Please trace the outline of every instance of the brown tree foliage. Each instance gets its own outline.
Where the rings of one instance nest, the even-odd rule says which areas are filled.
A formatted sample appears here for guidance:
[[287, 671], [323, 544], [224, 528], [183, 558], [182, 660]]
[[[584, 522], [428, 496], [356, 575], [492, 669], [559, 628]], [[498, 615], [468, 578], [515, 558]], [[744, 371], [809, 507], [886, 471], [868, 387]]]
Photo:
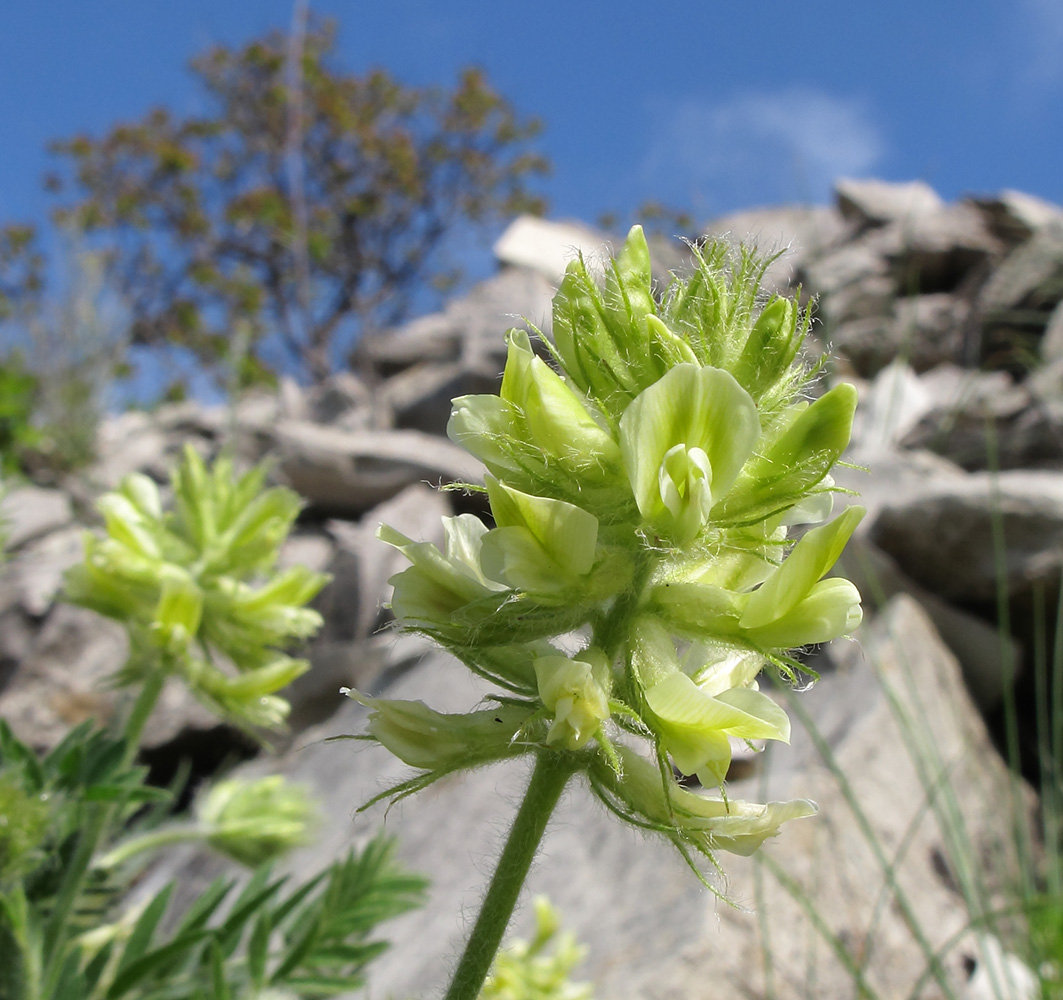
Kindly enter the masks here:
[[209, 96], [211, 113], [179, 117], [162, 107], [97, 139], [82, 135], [53, 145], [63, 167], [49, 182], [62, 201], [56, 220], [79, 229], [94, 246], [108, 251], [114, 279], [132, 314], [131, 343], [146, 346], [180, 345], [215, 372], [239, 360], [244, 384], [283, 369], [305, 379], [319, 380], [344, 362], [359, 336], [400, 319], [417, 290], [454, 281], [439, 252], [455, 226], [544, 208], [530, 183], [549, 166], [528, 144], [540, 128], [535, 120], [521, 118], [476, 69], [464, 70], [453, 90], [406, 88], [381, 69], [359, 76], [342, 71], [333, 63], [334, 26], [312, 21], [293, 50], [289, 36], [276, 32], [237, 49], [215, 46], [191, 63]]
[[9, 224], [0, 228], [0, 320], [5, 320], [15, 315], [35, 308], [43, 287], [44, 258], [39, 248], [35, 231], [30, 225]]

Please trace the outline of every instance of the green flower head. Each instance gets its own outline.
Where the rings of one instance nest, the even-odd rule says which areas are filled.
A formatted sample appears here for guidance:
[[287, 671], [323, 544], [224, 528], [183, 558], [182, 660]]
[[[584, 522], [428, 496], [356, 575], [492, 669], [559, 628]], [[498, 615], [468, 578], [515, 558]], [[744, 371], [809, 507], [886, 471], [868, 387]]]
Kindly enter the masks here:
[[457, 398], [447, 432], [488, 468], [481, 491], [490, 508], [491, 526], [468, 514], [446, 521], [445, 552], [382, 527], [381, 537], [403, 551], [412, 565], [392, 579], [397, 625], [432, 636], [479, 674], [501, 687], [497, 711], [478, 709], [464, 716], [442, 715], [420, 703], [361, 698], [370, 709], [368, 735], [420, 772], [400, 793], [460, 768], [527, 753], [564, 755], [615, 813], [662, 833], [683, 850], [751, 852], [786, 821], [815, 813], [807, 800], [760, 805], [702, 796], [675, 783], [673, 768], [713, 789], [725, 783], [734, 741], [790, 740], [790, 719], [757, 678], [766, 665], [780, 682], [793, 682], [800, 667], [790, 651], [850, 633], [861, 621], [860, 597], [852, 583], [829, 575], [863, 514], [857, 507], [830, 519], [834, 489], [830, 473], [849, 442], [855, 403], [853, 387], [840, 384], [815, 397], [801, 350], [810, 314], [795, 301], [759, 293], [765, 262], [749, 251], [714, 242], [692, 250], [693, 273], [655, 288], [646, 239], [636, 226], [599, 281], [581, 258], [570, 263], [554, 301], [552, 339], [511, 330], [500, 395]]
[[313, 634], [321, 624], [321, 615], [306, 606], [329, 578], [299, 565], [277, 572], [274, 563], [302, 504], [296, 494], [284, 488], [264, 489], [264, 466], [237, 477], [229, 460], [219, 458], [209, 470], [195, 451], [188, 447], [173, 477], [173, 510], [165, 510], [157, 484], [142, 474], [132, 474], [97, 503], [107, 529], [105, 537], [85, 536], [85, 560], [66, 574], [66, 598], [124, 623], [131, 636], [131, 656], [120, 679], [130, 683], [155, 670], [181, 678], [202, 702], [242, 726], [269, 726], [283, 723], [289, 705], [275, 694], [308, 668], [306, 661], [285, 656], [284, 648]]

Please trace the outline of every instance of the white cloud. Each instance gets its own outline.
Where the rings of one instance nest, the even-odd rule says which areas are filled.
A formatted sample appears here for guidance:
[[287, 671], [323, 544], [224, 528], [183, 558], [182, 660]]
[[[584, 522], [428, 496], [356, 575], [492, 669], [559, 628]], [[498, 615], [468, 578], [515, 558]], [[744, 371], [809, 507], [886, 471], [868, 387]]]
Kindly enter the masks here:
[[1028, 50], [1027, 60], [1020, 73], [1020, 83], [1027, 87], [1040, 88], [1063, 82], [1063, 4], [1058, 0], [1021, 0], [1019, 7], [1025, 46]]
[[722, 104], [692, 101], [662, 104], [655, 109], [656, 123], [638, 174], [647, 196], [709, 212], [786, 201], [822, 202], [829, 198], [832, 182], [840, 176], [866, 175], [881, 161], [885, 142], [865, 105], [855, 98], [840, 98], [814, 88], [795, 87], [773, 92], [744, 93]]

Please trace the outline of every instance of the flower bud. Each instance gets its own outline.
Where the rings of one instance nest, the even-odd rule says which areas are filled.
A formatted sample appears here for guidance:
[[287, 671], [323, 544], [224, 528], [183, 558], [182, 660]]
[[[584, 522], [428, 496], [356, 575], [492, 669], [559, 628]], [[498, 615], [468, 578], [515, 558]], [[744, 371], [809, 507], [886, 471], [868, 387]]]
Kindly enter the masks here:
[[227, 596], [226, 616], [255, 630], [258, 634], [272, 636], [274, 645], [282, 643], [286, 637], [305, 638], [315, 633], [322, 623], [321, 614], [303, 606], [315, 596], [329, 579], [326, 574], [317, 573], [304, 566], [292, 566], [276, 574], [268, 583], [256, 588], [237, 581], [231, 581], [219, 586], [219, 592]]
[[[620, 329], [628, 328], [633, 332], [643, 332], [647, 318], [655, 314], [657, 308], [652, 293], [652, 273], [650, 253], [642, 226], [636, 225], [630, 229], [619, 254], [612, 259], [605, 273], [604, 305], [606, 314], [612, 321], [614, 327]], [[628, 352], [631, 357], [641, 352], [633, 349], [647, 342], [633, 337]]]
[[587, 744], [610, 714], [608, 699], [612, 681], [607, 658], [600, 649], [589, 648], [571, 658], [558, 655], [539, 658], [534, 661], [540, 699], [545, 707], [554, 717], [547, 738], [547, 743], [577, 751]]
[[163, 515], [161, 499], [157, 485], [152, 479], [141, 473], [134, 472], [127, 476], [120, 485], [119, 492], [126, 496], [142, 515], [149, 519], [161, 520]]
[[194, 639], [199, 629], [203, 608], [203, 593], [189, 575], [173, 567], [164, 567], [168, 572], [162, 573], [161, 590], [152, 625], [162, 646], [172, 653], [179, 653], [185, 650]]
[[234, 677], [202, 659], [189, 656], [178, 662], [178, 671], [194, 695], [210, 709], [244, 727], [278, 727], [283, 725], [290, 712], [290, 704], [275, 694], [309, 669], [309, 661], [278, 655], [273, 661], [246, 667]]
[[569, 264], [553, 302], [553, 319], [552, 328], [555, 345], [568, 376], [578, 388], [614, 416], [619, 416], [628, 402], [642, 388], [628, 358], [628, 331], [617, 329], [606, 320], [607, 311], [596, 283], [588, 272], [582, 258]]
[[368, 732], [372, 738], [409, 766], [432, 772], [446, 772], [466, 767], [472, 767], [524, 753], [530, 748], [518, 742], [518, 735], [533, 713], [531, 707], [506, 704], [492, 709], [460, 714], [439, 713], [421, 702], [372, 698], [346, 687], [342, 692], [370, 709]]
[[533, 352], [526, 332], [515, 328], [507, 334], [509, 352], [499, 397], [513, 405], [523, 416], [530, 445], [566, 470], [593, 481], [619, 477], [620, 450], [611, 436], [599, 426], [584, 404], [567, 384]]
[[148, 560], [157, 560], [163, 557], [156, 533], [152, 529], [151, 524], [137, 506], [124, 495], [116, 492], [104, 495], [97, 503], [97, 508], [103, 516], [106, 529], [111, 538], [130, 550], [135, 555]]
[[207, 842], [216, 850], [249, 867], [255, 867], [282, 855], [306, 842], [309, 826], [316, 814], [305, 788], [286, 782], [279, 774], [252, 780], [231, 779], [216, 783], [199, 802], [196, 809], [197, 819], [207, 832]]
[[650, 314], [644, 319], [649, 343], [649, 351], [659, 371], [658, 379], [674, 366], [685, 363], [696, 364], [700, 363], [689, 344], [681, 337], [675, 333], [657, 316]]
[[[274, 487], [255, 497], [229, 521], [228, 517], [223, 522], [226, 526], [217, 546], [219, 556], [228, 566], [243, 569], [246, 573], [271, 568], [303, 503], [295, 491]], [[244, 493], [250, 485], [244, 476], [238, 484]]]
[[774, 514], [794, 505], [809, 502], [809, 492], [818, 486], [825, 491], [829, 489], [828, 473], [849, 443], [856, 403], [856, 390], [850, 385], [843, 382], [809, 405], [790, 407], [770, 430], [766, 448], [748, 463], [733, 491], [720, 505], [715, 515], [721, 520], [743, 522]]
[[753, 327], [739, 357], [731, 370], [738, 381], [758, 401], [765, 391], [777, 383], [788, 374], [802, 338], [797, 329], [797, 307], [790, 299], [775, 297], [765, 306]]

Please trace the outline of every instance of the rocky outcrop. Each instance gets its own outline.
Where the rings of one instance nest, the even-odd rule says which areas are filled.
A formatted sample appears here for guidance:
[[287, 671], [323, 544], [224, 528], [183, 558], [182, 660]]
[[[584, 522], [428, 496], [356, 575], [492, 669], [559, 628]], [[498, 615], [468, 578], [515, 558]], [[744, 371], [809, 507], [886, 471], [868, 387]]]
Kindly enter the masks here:
[[[926, 185], [845, 180], [833, 206], [758, 209], [711, 221], [704, 232], [754, 240], [763, 251], [783, 251], [767, 270], [768, 286], [818, 297], [810, 353], [834, 352], [813, 391], [842, 378], [856, 384], [862, 399], [847, 467], [835, 478], [870, 510], [844, 569], [864, 591], [868, 618], [857, 647], [818, 653], [825, 679], [804, 701], [880, 843], [901, 854], [892, 887], [833, 769], [809, 738], [795, 739], [794, 753], [754, 757], [754, 777], [732, 795], [812, 795], [822, 814], [773, 846], [771, 858], [824, 909], [826, 925], [885, 1000], [907, 994], [931, 950], [958, 932], [941, 974], [958, 987], [1000, 945], [958, 935], [967, 914], [956, 844], [929, 802], [928, 773], [910, 751], [937, 748], [976, 849], [1008, 840], [991, 803], [1003, 773], [966, 693], [991, 719], [1014, 670], [1033, 695], [1037, 649], [1052, 649], [1063, 552], [1063, 210], [1015, 192], [946, 204]], [[377, 823], [379, 815], [351, 824], [352, 809], [399, 774], [392, 760], [318, 738], [359, 729], [363, 711], [335, 694], [342, 684], [464, 710], [480, 696], [453, 662], [387, 630], [387, 580], [403, 561], [374, 538], [382, 519], [414, 538], [438, 540], [441, 515], [482, 509], [478, 495], [434, 487], [479, 481], [483, 468], [444, 437], [452, 396], [496, 390], [505, 358], [504, 329], [525, 322], [549, 331], [550, 299], [565, 261], [577, 249], [593, 260], [606, 236], [584, 226], [521, 220], [498, 242], [499, 272], [441, 310], [374, 337], [360, 351], [361, 367], [311, 389], [284, 382], [277, 394], [250, 396], [227, 408], [188, 403], [110, 417], [99, 430], [99, 460], [82, 476], [54, 488], [14, 487], [0, 504], [9, 557], [0, 569], [0, 710], [23, 738], [45, 749], [74, 721], [117, 713], [121, 696], [102, 682], [124, 657], [124, 637], [111, 623], [59, 602], [63, 571], [80, 557], [80, 532], [94, 525], [93, 499], [135, 469], [161, 480], [185, 444], [211, 456], [226, 446], [246, 463], [272, 458], [274, 477], [300, 491], [307, 505], [282, 559], [332, 573], [333, 583], [317, 599], [327, 624], [306, 651], [314, 668], [292, 687], [292, 745], [309, 748], [279, 759], [280, 768], [327, 791], [328, 820], [317, 844], [294, 864], [332, 856]], [[704, 894], [666, 849], [623, 832], [574, 788], [545, 848], [564, 862], [542, 866], [535, 889], [548, 891], [592, 953], [584, 973], [609, 997], [695, 997], [706, 977], [753, 994], [763, 988], [756, 918]], [[488, 856], [524, 776], [500, 768], [398, 806], [390, 815], [412, 864], [433, 876], [433, 902], [393, 932], [420, 945], [383, 960], [374, 992], [396, 995], [435, 988], [461, 931], [453, 916], [473, 904], [482, 872], [472, 860]], [[769, 870], [759, 908], [774, 942], [777, 995], [805, 995], [804, 970], [819, 969], [816, 993], [832, 997], [838, 958]], [[233, 749], [206, 714], [175, 687], [148, 731], [153, 749], [210, 742], [219, 760]], [[918, 698], [927, 732], [905, 729], [883, 693], [882, 679]], [[727, 861], [727, 893], [744, 904], [758, 898], [751, 866]], [[688, 260], [675, 240], [660, 256], [659, 284]], [[183, 869], [180, 855], [168, 863], [190, 893], [211, 868]], [[1011, 861], [985, 870], [991, 896]], [[923, 997], [940, 996], [932, 976]]]

